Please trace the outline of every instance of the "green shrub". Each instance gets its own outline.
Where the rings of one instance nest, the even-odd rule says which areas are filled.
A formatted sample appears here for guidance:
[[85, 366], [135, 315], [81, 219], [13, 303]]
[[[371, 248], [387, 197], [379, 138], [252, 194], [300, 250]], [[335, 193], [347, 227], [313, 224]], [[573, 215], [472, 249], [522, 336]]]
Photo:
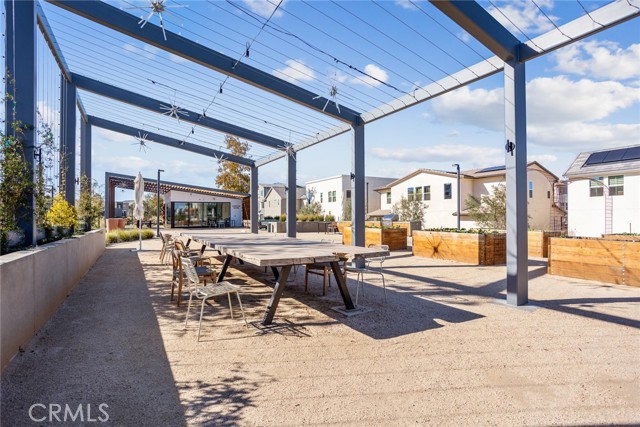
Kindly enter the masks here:
[[448, 228], [442, 227], [440, 228], [431, 228], [423, 229], [423, 231], [444, 232], [458, 233], [475, 234], [500, 234], [505, 232], [503, 231], [499, 231], [484, 229], [468, 229], [462, 228], [459, 230], [456, 228]]
[[279, 221], [281, 222], [285, 222], [286, 220], [286, 216], [287, 218], [286, 214], [281, 214], [279, 217]]
[[331, 222], [335, 221], [335, 216], [333, 215], [325, 215], [324, 217], [324, 221], [327, 221]]
[[[124, 242], [135, 241], [139, 239], [139, 229], [131, 229], [125, 230], [119, 229], [111, 232], [107, 233], [105, 238], [107, 244]], [[148, 229], [142, 229], [142, 239], [150, 239], [155, 237], [155, 231]]]

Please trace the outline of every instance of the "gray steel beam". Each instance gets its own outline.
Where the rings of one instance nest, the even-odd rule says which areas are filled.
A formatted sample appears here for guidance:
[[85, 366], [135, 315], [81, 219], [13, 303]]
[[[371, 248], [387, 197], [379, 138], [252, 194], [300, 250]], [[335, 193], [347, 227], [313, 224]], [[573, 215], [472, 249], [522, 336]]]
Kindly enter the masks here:
[[364, 125], [360, 126], [353, 126], [352, 157], [352, 179], [351, 183], [352, 209], [352, 245], [365, 247], [365, 144]]
[[[36, 14], [33, 2], [5, 0], [4, 4], [5, 26], [5, 62], [6, 92], [13, 96], [13, 102], [6, 102], [5, 121], [5, 135], [11, 135], [15, 136], [14, 121], [20, 122], [24, 129], [20, 142], [22, 146], [29, 172], [32, 176], [35, 185], [34, 164], [34, 151], [36, 140], [36, 72]], [[17, 210], [17, 225], [24, 235], [24, 244], [29, 245], [35, 245], [36, 241], [35, 208], [34, 190], [30, 189], [25, 196], [23, 203]]]
[[520, 60], [520, 45], [527, 49], [529, 48], [523, 44], [512, 34], [507, 30], [481, 6], [474, 1], [464, 0], [430, 0], [430, 3], [438, 9], [500, 58], [505, 61], [512, 59]]
[[39, 2], [35, 0], [38, 26], [50, 50], [60, 69], [62, 74], [69, 83], [71, 80], [71, 75], [63, 54], [53, 32], [44, 12]]
[[71, 205], [75, 205], [75, 180], [76, 164], [75, 166], [76, 154], [76, 88], [74, 84], [67, 81], [64, 76], [61, 76], [61, 99], [60, 118], [61, 122], [60, 135], [60, 166], [61, 170], [60, 177], [60, 189], [64, 191], [65, 200]]
[[259, 213], [258, 215], [259, 207], [259, 178], [258, 167], [255, 165], [251, 167], [250, 174], [250, 192], [251, 196], [250, 201], [250, 227], [251, 233], [257, 234], [259, 231]]
[[[78, 74], [72, 73], [72, 79], [78, 88], [112, 99], [154, 112], [162, 114], [166, 113], [166, 110], [160, 109], [161, 105], [169, 106], [170, 102], [164, 102], [104, 83]], [[180, 120], [252, 141], [272, 148], [281, 149], [287, 146], [285, 141], [256, 132], [212, 118], [202, 116], [202, 114], [187, 110], [183, 110], [188, 116], [181, 116]]]
[[525, 64], [513, 60], [505, 63], [504, 78], [505, 111], [506, 169], [507, 239], [507, 303], [511, 305], [525, 305], [528, 301], [528, 261], [527, 232], [528, 228], [527, 201], [527, 162]]
[[91, 152], [92, 148], [91, 129], [91, 125], [84, 121], [81, 121], [80, 136], [80, 176], [87, 176], [90, 186], [92, 181]]
[[106, 220], [113, 217], [115, 212], [114, 207], [115, 194], [114, 189], [110, 182], [110, 174], [107, 172], [105, 172], [105, 208], [104, 212], [105, 220], [105, 227], [106, 225]]
[[88, 115], [84, 106], [82, 102], [79, 94], [76, 94], [77, 106], [79, 112], [82, 120], [85, 122], [89, 121], [88, 120]]
[[297, 200], [296, 167], [296, 159], [295, 154], [287, 154], [287, 184], [288, 192], [287, 190], [286, 221], [286, 225], [287, 237], [296, 238], [296, 204]]
[[110, 121], [108, 120], [92, 116], [89, 116], [89, 125], [98, 127], [127, 135], [134, 137], [141, 135], [147, 135], [146, 139], [150, 141], [210, 157], [224, 157], [225, 160], [250, 167], [254, 165], [254, 161], [217, 150], [186, 142], [144, 130]]
[[166, 31], [166, 41], [162, 28], [151, 23], [147, 23], [144, 28], [140, 28], [138, 17], [103, 2], [97, 2], [65, 0], [47, 0], [51, 3], [83, 17], [156, 47], [259, 88], [265, 90], [309, 108], [342, 121], [356, 124], [360, 122], [360, 113], [345, 107], [341, 106], [339, 112], [334, 102], [329, 102], [329, 106], [325, 109], [327, 98], [320, 97], [316, 94], [263, 71], [243, 63], [223, 54], [170, 31]]

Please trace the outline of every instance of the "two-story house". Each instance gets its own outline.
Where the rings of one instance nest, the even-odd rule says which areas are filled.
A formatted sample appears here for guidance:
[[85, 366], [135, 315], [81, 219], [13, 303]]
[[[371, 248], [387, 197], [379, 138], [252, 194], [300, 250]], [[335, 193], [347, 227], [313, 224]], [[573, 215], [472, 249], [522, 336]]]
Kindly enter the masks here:
[[[375, 190], [380, 194], [381, 204], [381, 212], [392, 212], [393, 206], [403, 197], [409, 200], [421, 200], [426, 208], [423, 220], [423, 228], [437, 228], [442, 227], [453, 228], [457, 226], [457, 172], [426, 169], [419, 169], [410, 174]], [[527, 191], [529, 226], [534, 229], [551, 230], [560, 230], [564, 213], [555, 203], [555, 192], [554, 185], [559, 179], [539, 163], [534, 161], [527, 164]], [[462, 171], [460, 172], [461, 228], [477, 228], [477, 223], [469, 216], [465, 202], [471, 196], [478, 198], [491, 194], [497, 185], [505, 183], [505, 165]]]
[[[278, 217], [282, 214], [286, 214], [286, 209], [288, 194], [288, 189], [286, 186], [278, 184], [272, 184], [267, 191], [264, 197], [262, 212], [262, 218], [272, 217], [273, 218]], [[304, 204], [306, 200], [306, 193], [305, 188], [301, 186], [297, 186], [296, 191], [296, 210], [299, 210]]]
[[568, 231], [570, 235], [589, 237], [598, 237], [604, 234], [628, 232], [626, 233], [640, 233], [640, 145], [580, 153], [564, 175], [569, 180], [568, 189]]
[[[341, 175], [310, 181], [306, 183], [306, 190], [309, 196], [309, 202], [319, 202], [322, 206], [322, 214], [327, 215], [333, 215], [337, 221], [343, 220], [344, 214], [347, 209], [346, 205], [351, 203], [351, 179], [349, 175]], [[379, 194], [375, 192], [376, 188], [386, 185], [395, 180], [393, 178], [365, 176], [365, 213], [371, 212], [380, 209], [380, 199]]]

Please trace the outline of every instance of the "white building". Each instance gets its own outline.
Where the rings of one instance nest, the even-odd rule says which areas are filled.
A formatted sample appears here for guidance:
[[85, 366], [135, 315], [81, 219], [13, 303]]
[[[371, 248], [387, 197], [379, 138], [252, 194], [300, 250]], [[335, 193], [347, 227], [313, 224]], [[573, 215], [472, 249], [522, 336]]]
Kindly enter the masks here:
[[[346, 203], [351, 203], [351, 180], [349, 175], [341, 175], [310, 181], [306, 183], [306, 189], [308, 196], [309, 202], [319, 202], [322, 206], [322, 214], [327, 215], [333, 215], [338, 222], [343, 219]], [[394, 178], [376, 177], [365, 176], [365, 213], [371, 212], [380, 209], [380, 198], [379, 194], [375, 192], [376, 188], [386, 185], [394, 180]]]
[[[376, 190], [380, 194], [381, 204], [380, 214], [391, 213], [394, 204], [400, 201], [402, 197], [411, 200], [421, 200], [426, 208], [423, 223], [423, 228], [457, 227], [457, 185], [456, 172], [425, 169], [420, 169], [410, 174]], [[554, 202], [554, 184], [559, 181], [556, 176], [537, 162], [529, 162], [527, 168], [527, 189], [529, 224], [530, 228], [545, 230], [560, 230], [564, 213]], [[505, 166], [497, 166], [486, 168], [461, 171], [461, 228], [478, 228], [477, 223], [471, 219], [466, 210], [465, 202], [469, 196], [480, 198], [493, 192], [493, 187], [505, 183]]]
[[570, 235], [589, 237], [599, 237], [604, 234], [629, 232], [640, 233], [640, 145], [615, 149], [580, 153], [564, 175], [569, 180], [568, 189], [568, 231]]

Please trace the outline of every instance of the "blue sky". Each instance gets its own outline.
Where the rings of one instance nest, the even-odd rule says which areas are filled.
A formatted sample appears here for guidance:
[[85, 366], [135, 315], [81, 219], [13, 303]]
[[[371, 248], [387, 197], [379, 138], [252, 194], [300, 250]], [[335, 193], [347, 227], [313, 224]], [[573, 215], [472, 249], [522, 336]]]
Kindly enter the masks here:
[[[479, 61], [474, 51], [459, 48], [460, 40], [466, 41], [485, 56], [488, 52], [445, 18], [440, 18], [455, 37], [433, 35], [431, 47], [426, 40], [410, 36], [409, 25], [421, 30], [432, 24], [408, 1], [385, 1], [377, 5], [358, 2], [337, 2], [344, 16], [358, 12], [361, 19], [323, 23], [311, 6], [328, 7], [326, 2], [306, 4], [291, 0], [283, 3], [269, 22], [297, 35], [366, 72], [358, 78], [340, 66], [332, 66], [318, 54], [312, 55], [283, 43], [269, 27], [258, 34], [256, 27], [239, 21], [234, 29], [255, 37], [254, 52], [242, 61], [317, 92], [336, 85], [338, 92], [335, 101], [343, 105], [361, 107], [381, 98], [385, 101], [445, 75], [460, 69], [451, 56], [442, 55], [437, 49], [455, 52], [454, 57], [467, 66]], [[640, 143], [640, 19], [635, 19], [527, 63], [528, 158], [539, 161], [560, 177], [579, 152]], [[400, 177], [418, 168], [451, 169], [451, 163], [460, 163], [463, 169], [503, 164], [503, 74], [499, 73], [476, 83], [366, 125], [366, 175]], [[102, 185], [105, 171], [135, 175], [140, 169], [145, 176], [155, 177], [157, 168], [164, 169], [163, 180], [213, 186], [217, 164], [210, 159], [150, 143], [151, 150], [141, 151], [133, 138], [94, 128], [93, 137], [93, 175]], [[554, 30], [551, 21], [561, 25], [583, 14], [582, 7], [592, 11], [606, 2], [535, 1], [481, 3], [522, 40], [526, 39], [513, 25], [530, 37]], [[345, 134], [297, 153], [299, 185], [317, 178], [349, 173], [351, 169], [351, 135]], [[176, 8], [166, 16], [167, 29], [185, 34], [199, 25], [215, 28], [205, 18], [207, 12], [216, 20], [222, 13], [243, 14], [224, 2], [183, 2], [187, 8]], [[184, 60], [124, 38], [113, 41], [123, 56], [130, 55], [129, 67], [151, 60], [182, 66]], [[188, 76], [176, 76], [177, 84], [159, 70], [152, 77], [168, 84], [165, 88], [154, 86], [154, 96], [188, 104], [188, 100], [172, 90], [179, 84], [198, 94], [202, 92], [202, 103], [211, 95], [196, 85], [187, 82]], [[113, 119], [132, 120], [133, 114], [146, 124], [153, 119], [128, 107], [120, 107], [112, 102], [99, 103], [94, 96], [82, 93], [91, 115], [113, 114]], [[95, 70], [95, 66], [80, 59], [81, 44], [74, 45], [63, 31], [58, 36], [63, 49], [69, 44], [68, 61], [72, 69]], [[285, 158], [260, 168], [260, 182], [286, 181]], [[235, 3], [265, 20], [275, 7], [266, 1], [246, 0]], [[404, 31], [384, 32], [377, 32], [367, 21], [385, 29], [379, 14], [401, 17], [406, 24]], [[67, 19], [59, 9], [47, 6], [46, 10], [55, 30]], [[222, 136], [198, 128], [196, 136], [214, 146], [221, 143]], [[265, 127], [263, 132], [296, 142], [296, 134]], [[220, 44], [213, 47], [233, 57], [238, 57], [237, 46]], [[194, 34], [190, 38], [208, 45], [208, 33]], [[344, 40], [349, 36], [349, 47], [329, 39], [334, 34]], [[118, 191], [117, 200], [131, 198], [131, 191]], [[326, 32], [309, 31], [308, 23], [320, 25]], [[300, 126], [317, 118], [300, 116]], [[278, 112], [264, 111], [265, 116], [277, 120]], [[210, 39], [218, 41], [225, 31], [218, 27], [220, 33]], [[116, 2], [124, 9], [132, 6], [126, 2]], [[190, 129], [181, 124], [176, 133]], [[255, 157], [266, 152], [256, 147]], [[358, 39], [358, 34], [366, 35], [370, 40]], [[434, 58], [438, 70], [427, 61]], [[280, 62], [269, 62], [277, 54]], [[632, 0], [631, 4], [640, 7], [640, 1]], [[130, 13], [145, 15], [142, 9]], [[204, 107], [194, 102], [192, 109]], [[95, 104], [98, 113], [91, 111]]]

